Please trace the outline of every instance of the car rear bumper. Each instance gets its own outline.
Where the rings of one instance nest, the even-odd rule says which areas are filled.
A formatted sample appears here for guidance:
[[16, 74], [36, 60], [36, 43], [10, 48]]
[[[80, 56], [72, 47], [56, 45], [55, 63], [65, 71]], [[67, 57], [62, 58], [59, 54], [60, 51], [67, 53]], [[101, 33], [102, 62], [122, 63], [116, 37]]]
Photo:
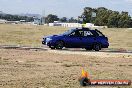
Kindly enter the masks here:
[[104, 45], [106, 46], [102, 46], [102, 48], [108, 48], [110, 46]]
[[108, 48], [109, 47], [109, 43], [105, 44], [104, 44], [100, 47], [104, 48]]

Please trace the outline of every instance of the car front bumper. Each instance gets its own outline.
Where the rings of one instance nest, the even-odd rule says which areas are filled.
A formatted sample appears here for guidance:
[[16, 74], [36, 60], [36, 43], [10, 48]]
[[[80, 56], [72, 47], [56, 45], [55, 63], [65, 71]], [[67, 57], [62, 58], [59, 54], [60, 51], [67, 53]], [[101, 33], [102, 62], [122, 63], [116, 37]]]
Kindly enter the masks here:
[[43, 45], [51, 46], [55, 46], [55, 44], [56, 42], [50, 39], [44, 38], [42, 42]]

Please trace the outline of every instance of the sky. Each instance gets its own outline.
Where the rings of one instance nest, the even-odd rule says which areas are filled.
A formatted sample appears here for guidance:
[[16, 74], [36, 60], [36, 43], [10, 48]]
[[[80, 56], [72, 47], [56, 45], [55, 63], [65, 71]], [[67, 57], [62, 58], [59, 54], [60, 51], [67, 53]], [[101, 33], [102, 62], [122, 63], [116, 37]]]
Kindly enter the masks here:
[[39, 14], [43, 15], [45, 11], [45, 15], [52, 14], [54, 14], [60, 17], [68, 17], [68, 18], [72, 17], [76, 18], [82, 14], [84, 8], [87, 7], [97, 8], [100, 7], [105, 7], [109, 9], [121, 12], [121, 11], [125, 11], [129, 12], [129, 13], [132, 17], [132, 0], [0, 0], [0, 11], [3, 11], [4, 13], [17, 14], [26, 13]]

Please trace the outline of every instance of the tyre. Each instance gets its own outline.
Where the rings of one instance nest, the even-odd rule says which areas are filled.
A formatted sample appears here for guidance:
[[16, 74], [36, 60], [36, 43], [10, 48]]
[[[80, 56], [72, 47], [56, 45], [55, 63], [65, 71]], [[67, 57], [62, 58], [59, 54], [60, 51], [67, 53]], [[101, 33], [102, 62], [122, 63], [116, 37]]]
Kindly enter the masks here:
[[96, 51], [102, 50], [101, 49], [101, 45], [99, 44], [94, 44], [93, 50], [94, 49]]
[[64, 45], [63, 41], [58, 41], [56, 44], [55, 48], [57, 49], [61, 49], [65, 46]]
[[49, 48], [54, 49], [56, 48], [53, 46], [49, 46]]

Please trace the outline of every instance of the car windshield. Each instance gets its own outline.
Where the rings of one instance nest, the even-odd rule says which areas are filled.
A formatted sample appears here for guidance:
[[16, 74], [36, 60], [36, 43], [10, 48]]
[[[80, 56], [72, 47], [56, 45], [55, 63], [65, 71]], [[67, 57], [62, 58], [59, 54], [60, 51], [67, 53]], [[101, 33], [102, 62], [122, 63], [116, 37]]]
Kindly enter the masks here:
[[67, 31], [62, 34], [64, 35], [68, 35], [72, 33], [74, 29], [69, 29], [71, 30], [67, 30]]

